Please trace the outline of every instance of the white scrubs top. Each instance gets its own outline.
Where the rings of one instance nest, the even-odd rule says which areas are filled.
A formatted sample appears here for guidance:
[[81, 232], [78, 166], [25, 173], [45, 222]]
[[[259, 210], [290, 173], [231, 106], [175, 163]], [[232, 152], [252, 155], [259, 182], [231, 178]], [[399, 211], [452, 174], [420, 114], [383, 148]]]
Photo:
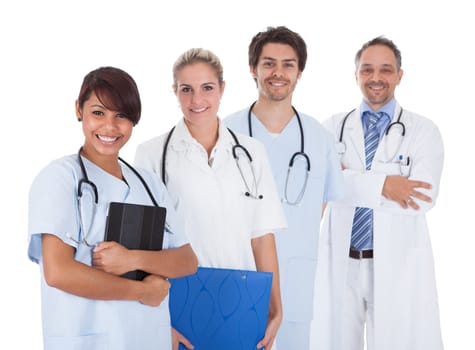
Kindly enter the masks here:
[[[302, 201], [297, 205], [290, 205], [284, 201], [286, 182], [290, 159], [294, 153], [301, 151], [301, 136], [297, 118], [294, 116], [279, 135], [271, 134], [257, 117], [251, 112], [252, 136], [263, 143], [267, 151], [279, 194], [282, 201], [288, 223], [288, 228], [276, 237], [276, 241], [279, 261], [281, 286], [284, 314], [284, 320], [296, 322], [309, 322], [313, 316], [313, 308], [314, 282], [316, 270], [320, 224], [322, 212], [322, 203], [340, 199], [343, 195], [343, 178], [332, 135], [315, 119], [307, 115], [299, 113], [304, 134], [304, 151], [309, 157], [311, 166], [307, 186]], [[288, 183], [287, 193], [289, 201], [294, 201], [303, 187], [307, 163], [299, 156], [294, 163]], [[249, 107], [231, 115], [224, 119], [224, 123], [234, 131], [249, 135], [248, 118]]]
[[[206, 151], [191, 135], [183, 119], [175, 128], [167, 148], [165, 181], [179, 217], [185, 219], [185, 230], [198, 259], [200, 266], [254, 270], [256, 269], [251, 243], [251, 239], [273, 232], [286, 226], [286, 220], [276, 190], [275, 185], [264, 147], [257, 141], [242, 135], [236, 135], [239, 141], [249, 152], [253, 160], [252, 164], [258, 189], [253, 186], [253, 178], [247, 158], [242, 158], [241, 166], [244, 176], [253, 193], [263, 195], [262, 200], [245, 196], [246, 187], [232, 154], [232, 148], [235, 143], [229, 131], [220, 123], [218, 140], [209, 159]], [[151, 170], [161, 177], [162, 154], [167, 133], [139, 145], [135, 161], [137, 165]]]
[[[83, 238], [78, 209], [77, 190], [78, 183], [83, 177], [76, 154], [52, 162], [37, 175], [30, 189], [29, 206], [29, 259], [40, 264], [41, 272], [43, 334], [45, 350], [84, 349], [93, 350], [112, 349], [116, 350], [145, 349], [171, 349], [168, 298], [157, 307], [148, 306], [136, 301], [105, 301], [83, 298], [48, 286], [44, 280], [41, 249], [41, 233], [53, 234], [76, 249], [75, 259], [90, 266], [92, 262], [92, 248], [75, 242]], [[98, 202], [93, 220], [94, 194], [89, 186], [83, 185], [83, 206], [84, 226], [90, 226], [86, 239], [89, 243], [96, 244], [103, 241], [108, 206], [111, 201], [140, 204], [153, 205], [150, 198], [138, 177], [126, 166], [121, 164], [123, 173], [127, 183], [114, 177], [83, 157], [83, 161], [89, 178], [98, 188]], [[140, 169], [141, 174], [150, 188], [159, 205], [167, 207], [167, 223], [172, 231], [165, 234], [163, 248], [178, 247], [188, 243], [171, 205], [166, 190], [156, 177]]]

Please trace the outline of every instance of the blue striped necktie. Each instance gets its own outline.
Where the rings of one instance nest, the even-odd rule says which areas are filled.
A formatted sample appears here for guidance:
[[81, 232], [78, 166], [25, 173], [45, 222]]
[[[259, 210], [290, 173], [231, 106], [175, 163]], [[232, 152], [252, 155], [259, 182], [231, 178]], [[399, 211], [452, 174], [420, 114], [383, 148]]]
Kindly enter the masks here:
[[[351, 244], [352, 247], [357, 250], [373, 249], [373, 210], [369, 208], [356, 207], [355, 212], [352, 229]], [[364, 140], [365, 146], [366, 166], [366, 170], [371, 169], [371, 165], [379, 142], [380, 135], [376, 125], [380, 118], [384, 112], [375, 113], [368, 111], [366, 112], [368, 119], [367, 129]]]

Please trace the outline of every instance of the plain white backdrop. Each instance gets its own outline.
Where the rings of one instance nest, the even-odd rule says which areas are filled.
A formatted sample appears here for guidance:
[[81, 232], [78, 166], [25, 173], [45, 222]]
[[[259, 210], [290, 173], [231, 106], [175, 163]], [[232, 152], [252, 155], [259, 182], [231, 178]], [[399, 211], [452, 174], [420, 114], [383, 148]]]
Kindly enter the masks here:
[[353, 109], [360, 101], [360, 93], [355, 83], [353, 58], [362, 43], [381, 34], [393, 39], [402, 51], [404, 76], [395, 94], [402, 106], [433, 119], [438, 125], [444, 138], [446, 157], [438, 205], [428, 214], [435, 258], [443, 336], [446, 349], [475, 349], [473, 334], [475, 321], [474, 253], [473, 200], [474, 195], [471, 152], [473, 147], [475, 58], [473, 42], [474, 25], [468, 1], [454, 0], [449, 2], [344, 0], [314, 2], [301, 0], [285, 1], [219, 1], [215, 0], [162, 2], [85, 0], [79, 1], [3, 1], [0, 5], [0, 100], [2, 124], [0, 141], [1, 165], [0, 180], [3, 187], [0, 223], [0, 265], [2, 281], [0, 285], [0, 348], [42, 349], [40, 305], [39, 268], [27, 259], [27, 197], [31, 181], [41, 168], [54, 159], [77, 151], [83, 140], [81, 125], [75, 120], [74, 105], [83, 76], [91, 70], [104, 65], [117, 66], [129, 72], [138, 83], [143, 103], [143, 117], [121, 155], [131, 162], [138, 143], [169, 130], [182, 115], [171, 89], [173, 61], [185, 50], [192, 47], [204, 47], [215, 52], [222, 60], [227, 85], [220, 112], [222, 117], [251, 103], [257, 95], [247, 64], [247, 48], [252, 36], [268, 26], [285, 25], [301, 34], [307, 43], [309, 56], [306, 68], [294, 94], [295, 107], [321, 121], [333, 113]]

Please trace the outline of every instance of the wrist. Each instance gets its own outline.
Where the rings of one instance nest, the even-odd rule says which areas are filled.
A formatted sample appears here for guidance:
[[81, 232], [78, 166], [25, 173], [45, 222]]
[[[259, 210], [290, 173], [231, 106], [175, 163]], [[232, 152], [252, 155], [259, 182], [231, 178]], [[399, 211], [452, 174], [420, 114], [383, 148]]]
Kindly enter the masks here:
[[140, 250], [129, 250], [128, 253], [128, 259], [129, 271], [139, 270], [143, 270], [143, 266], [142, 266]]
[[275, 320], [279, 322], [280, 323], [281, 322], [283, 318], [283, 313], [282, 306], [279, 302], [279, 305], [272, 305], [272, 302], [269, 308], [269, 312], [268, 314], [269, 320]]
[[121, 299], [141, 302], [143, 301], [146, 295], [146, 288], [145, 284], [141, 281], [131, 280], [133, 279], [122, 278], [126, 284], [126, 288], [125, 286], [124, 291], [126, 294]]

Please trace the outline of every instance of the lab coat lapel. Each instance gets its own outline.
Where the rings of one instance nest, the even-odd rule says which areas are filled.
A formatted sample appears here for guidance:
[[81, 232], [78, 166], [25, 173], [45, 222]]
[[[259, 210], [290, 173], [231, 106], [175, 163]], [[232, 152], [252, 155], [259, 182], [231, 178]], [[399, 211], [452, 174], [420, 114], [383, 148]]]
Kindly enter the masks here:
[[[221, 120], [220, 122], [219, 135], [218, 140], [215, 146], [215, 152], [213, 156], [214, 157], [213, 161], [212, 168], [216, 170], [223, 166], [227, 166], [229, 163], [229, 158], [233, 158], [232, 150], [235, 144], [236, 144], [229, 131], [226, 127], [223, 127]], [[235, 134], [240, 143], [240, 134]]]
[[[399, 154], [401, 144], [399, 142], [402, 131], [401, 127], [392, 123], [396, 122], [401, 111], [401, 107], [397, 104], [396, 104], [394, 113], [390, 125], [393, 124], [389, 131], [388, 135], [384, 134], [380, 142], [375, 155], [373, 162], [378, 161], [387, 162], [391, 162], [396, 161]], [[411, 121], [407, 113], [406, 114], [402, 113], [400, 121], [404, 124], [407, 133], [407, 129], [411, 130]]]
[[365, 168], [366, 161], [364, 141], [364, 134], [361, 119], [361, 113], [358, 107], [355, 112], [351, 115], [349, 117], [345, 126], [344, 137], [347, 141], [347, 147], [352, 147], [358, 156], [363, 169]]

